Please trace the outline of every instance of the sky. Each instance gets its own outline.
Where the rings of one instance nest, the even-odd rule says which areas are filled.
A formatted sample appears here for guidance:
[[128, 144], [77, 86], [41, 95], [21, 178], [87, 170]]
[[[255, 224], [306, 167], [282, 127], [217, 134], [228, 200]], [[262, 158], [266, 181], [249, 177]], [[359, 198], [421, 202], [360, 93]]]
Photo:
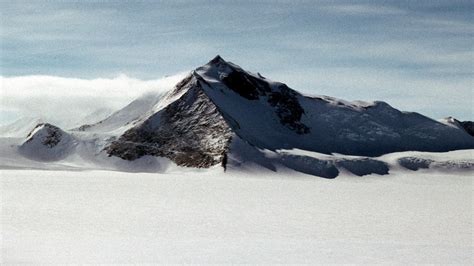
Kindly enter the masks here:
[[[0, 62], [1, 88], [0, 124], [11, 121], [19, 116], [31, 113], [48, 116], [59, 113], [62, 102], [66, 99], [72, 112], [88, 113], [99, 107], [118, 108], [124, 105], [163, 77], [184, 73], [204, 64], [218, 54], [250, 71], [257, 72], [273, 80], [280, 81], [301, 92], [313, 95], [327, 95], [348, 100], [382, 100], [401, 110], [420, 112], [435, 119], [451, 116], [464, 120], [474, 120], [473, 100], [474, 68], [474, 1], [297, 1], [219, 1], [83, 0], [8, 1], [0, 0]], [[74, 99], [82, 98], [76, 105]]]

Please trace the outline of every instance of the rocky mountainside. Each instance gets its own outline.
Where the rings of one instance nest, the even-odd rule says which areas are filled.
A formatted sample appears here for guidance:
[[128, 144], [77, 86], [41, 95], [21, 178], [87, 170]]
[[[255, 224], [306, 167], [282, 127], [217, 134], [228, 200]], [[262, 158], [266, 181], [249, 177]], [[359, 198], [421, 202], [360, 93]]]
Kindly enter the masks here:
[[[227, 163], [228, 158], [231, 163], [248, 161], [257, 162], [259, 157], [268, 157], [264, 151], [274, 152], [282, 164], [291, 166], [295, 156], [285, 157], [281, 151], [295, 149], [326, 154], [335, 153], [360, 156], [376, 156], [397, 151], [429, 151], [436, 152], [474, 148], [474, 139], [469, 133], [469, 124], [460, 128], [436, 121], [417, 113], [402, 112], [383, 102], [349, 102], [325, 96], [313, 97], [305, 96], [282, 83], [272, 81], [258, 74], [253, 74], [217, 56], [209, 62], [193, 71], [166, 94], [148, 95], [138, 99], [105, 119], [93, 124], [84, 125], [69, 132], [81, 143], [87, 143], [87, 150], [128, 161], [133, 161], [146, 156], [167, 158], [178, 165], [192, 167], [207, 168], [214, 165]], [[352, 164], [338, 162], [338, 166]]]
[[232, 134], [232, 129], [219, 111], [217, 106], [206, 96], [194, 72], [190, 77], [176, 87], [172, 94], [176, 94], [183, 90], [187, 91], [177, 100], [173, 102], [160, 111], [149, 116], [142, 122], [126, 131], [118, 140], [112, 142], [106, 149], [109, 155], [116, 156], [126, 160], [133, 160], [145, 155], [161, 156], [169, 158], [179, 165], [195, 167], [208, 167], [219, 163], [228, 149]]
[[469, 135], [474, 136], [474, 122], [470, 121], [459, 121], [459, 122], [462, 127]]

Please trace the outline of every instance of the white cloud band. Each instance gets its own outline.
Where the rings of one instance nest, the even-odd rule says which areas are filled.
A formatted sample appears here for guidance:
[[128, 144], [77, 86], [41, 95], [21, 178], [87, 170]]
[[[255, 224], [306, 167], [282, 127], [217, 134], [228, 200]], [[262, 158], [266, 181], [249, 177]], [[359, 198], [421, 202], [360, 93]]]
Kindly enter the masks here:
[[20, 117], [40, 117], [47, 121], [65, 126], [70, 126], [77, 121], [98, 110], [115, 110], [127, 104], [137, 97], [151, 91], [160, 92], [170, 89], [186, 75], [186, 72], [156, 80], [140, 80], [121, 75], [115, 78], [109, 79], [102, 78], [89, 80], [85, 79], [69, 78], [50, 76], [31, 76], [9, 77], [0, 77], [1, 84], [0, 95], [1, 102], [0, 113], [0, 124], [4, 124]]

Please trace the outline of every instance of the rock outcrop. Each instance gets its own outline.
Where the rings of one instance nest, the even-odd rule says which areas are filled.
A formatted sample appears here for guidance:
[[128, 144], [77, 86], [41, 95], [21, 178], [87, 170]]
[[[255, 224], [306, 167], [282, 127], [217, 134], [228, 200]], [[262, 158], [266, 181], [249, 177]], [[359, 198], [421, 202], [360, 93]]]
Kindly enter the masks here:
[[139, 125], [128, 130], [117, 140], [105, 149], [110, 156], [116, 156], [128, 160], [133, 160], [145, 155], [149, 155], [167, 157], [179, 165], [191, 167], [208, 167], [221, 163], [231, 140], [232, 130], [216, 106], [206, 95], [202, 89], [200, 82], [196, 77], [192, 76], [181, 83], [170, 93], [175, 95], [184, 89], [188, 90], [180, 98], [169, 105], [161, 111], [149, 117]]
[[25, 141], [21, 144], [20, 149], [23, 155], [27, 156], [27, 157], [39, 160], [50, 161], [62, 159], [69, 155], [75, 144], [74, 138], [68, 133], [67, 133], [58, 127], [47, 123], [41, 123], [36, 126], [28, 135]]

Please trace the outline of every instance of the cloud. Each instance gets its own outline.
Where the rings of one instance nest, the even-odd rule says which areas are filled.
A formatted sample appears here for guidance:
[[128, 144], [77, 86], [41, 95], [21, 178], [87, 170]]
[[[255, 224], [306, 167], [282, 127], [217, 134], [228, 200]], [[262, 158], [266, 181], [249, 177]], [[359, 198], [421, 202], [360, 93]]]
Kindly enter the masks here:
[[21, 117], [40, 117], [47, 121], [63, 126], [75, 126], [74, 121], [79, 121], [90, 114], [99, 110], [117, 110], [136, 98], [146, 93], [160, 93], [170, 89], [187, 74], [181, 73], [176, 75], [154, 80], [139, 80], [123, 75], [110, 79], [105, 78], [91, 79], [68, 78], [52, 76], [34, 76], [0, 77], [1, 86], [0, 95], [0, 124], [4, 124]]
[[[422, 111], [431, 116], [452, 115], [473, 119], [469, 108], [472, 98], [473, 64], [472, 37], [474, 26], [471, 18], [474, 5], [468, 1], [430, 1], [403, 3], [387, 1], [283, 1], [246, 1], [219, 3], [215, 1], [154, 3], [150, 1], [32, 1], [28, 2], [6, 1], [1, 3], [2, 13], [0, 76], [47, 75], [88, 78], [113, 77], [122, 72], [141, 79], [154, 79], [163, 75], [197, 67], [218, 54], [244, 68], [290, 84], [299, 89], [351, 99], [382, 99], [391, 102], [399, 102], [402, 109]], [[1, 103], [0, 121], [13, 116], [18, 108], [5, 104], [2, 96]], [[420, 102], [435, 89], [441, 92], [433, 95], [439, 99], [420, 110]], [[104, 98], [114, 106], [127, 103], [111, 95]], [[71, 93], [65, 85], [65, 95]], [[83, 108], [90, 111], [86, 101]], [[452, 102], [448, 107], [444, 99]], [[410, 93], [418, 96], [404, 97]], [[32, 100], [24, 104], [36, 104]]]
[[408, 13], [404, 10], [399, 8], [394, 7], [377, 5], [357, 4], [342, 4], [338, 5], [333, 5], [323, 6], [321, 9], [328, 12], [341, 14], [348, 15], [402, 15]]

